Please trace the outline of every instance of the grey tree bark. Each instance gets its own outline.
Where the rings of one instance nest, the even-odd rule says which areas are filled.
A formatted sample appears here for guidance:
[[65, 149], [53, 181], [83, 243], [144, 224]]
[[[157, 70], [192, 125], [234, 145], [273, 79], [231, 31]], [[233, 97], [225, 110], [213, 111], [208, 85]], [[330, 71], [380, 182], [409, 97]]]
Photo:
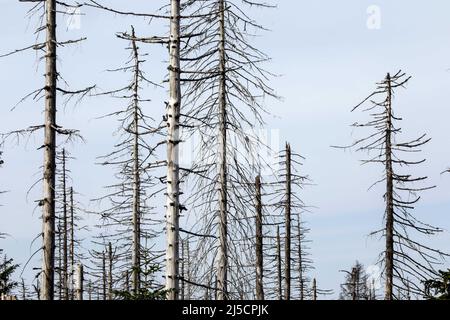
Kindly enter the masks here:
[[54, 267], [55, 245], [55, 179], [56, 157], [56, 97], [57, 79], [56, 56], [56, 0], [46, 0], [45, 6], [46, 14], [46, 40], [45, 44], [46, 50], [45, 61], [46, 59], [45, 88], [45, 112], [44, 135], [44, 157], [43, 192], [44, 190], [42, 219], [43, 227], [43, 254], [42, 263], [41, 300], [53, 300], [54, 296]]
[[285, 204], [285, 276], [285, 300], [290, 300], [291, 294], [291, 197], [292, 193], [291, 182], [291, 149], [290, 145], [286, 142], [286, 158], [285, 163], [286, 169]]
[[180, 0], [171, 0], [170, 36], [169, 43], [169, 53], [170, 57], [169, 74], [169, 100], [167, 106], [167, 113], [166, 117], [167, 125], [167, 176], [166, 211], [166, 235], [167, 239], [166, 258], [166, 282], [167, 298], [170, 300], [177, 300], [179, 292], [179, 208], [180, 210], [179, 198], [180, 192], [179, 187], [179, 128], [181, 99], [180, 76]]
[[63, 238], [63, 251], [62, 249], [63, 257], [62, 283], [63, 295], [63, 299], [68, 301], [69, 297], [69, 283], [68, 278], [69, 280], [68, 263], [68, 224], [67, 203], [67, 199], [66, 176], [66, 152], [64, 148], [62, 151], [62, 178], [63, 208], [63, 222], [62, 226]]
[[83, 295], [84, 287], [83, 289], [84, 279], [83, 266], [80, 262], [78, 265], [77, 263], [76, 274], [76, 282], [75, 286], [76, 294], [76, 300], [83, 300]]
[[386, 270], [385, 295], [385, 300], [393, 300], [393, 284], [394, 262], [394, 236], [393, 232], [394, 224], [393, 182], [392, 144], [392, 91], [390, 74], [388, 72], [386, 80], [388, 84], [387, 101], [387, 113], [385, 143], [386, 153], [385, 151], [386, 159], [385, 165], [386, 167], [386, 248], [385, 252]]
[[[73, 187], [70, 187], [69, 191], [70, 199], [70, 252], [69, 250], [70, 258], [70, 276], [71, 286], [70, 284], [71, 289], [73, 288], [73, 277], [74, 273], [75, 255], [75, 236], [74, 238], [75, 230], [75, 224], [74, 209], [75, 211], [74, 204], [74, 192]], [[71, 291], [70, 289], [70, 296], [72, 300], [74, 297], [74, 293], [72, 289]]]
[[[134, 128], [133, 147], [133, 198], [132, 221], [133, 225], [132, 260], [132, 278], [133, 280], [132, 285], [134, 294], [138, 293], [140, 289], [140, 270], [141, 266], [140, 261], [140, 214], [140, 187], [141, 183], [140, 174], [139, 147], [139, 117], [138, 113], [139, 109], [139, 98], [138, 94], [139, 80], [139, 73], [136, 71], [134, 75], [133, 100], [134, 108], [134, 115], [133, 124]], [[132, 41], [132, 45], [135, 64], [135, 70], [140, 70], [139, 69], [139, 59], [137, 47], [135, 41]], [[131, 35], [135, 38], [134, 28]]]
[[264, 300], [263, 272], [263, 222], [262, 207], [261, 184], [261, 177], [257, 176], [255, 181], [256, 191], [256, 300]]
[[276, 242], [276, 250], [277, 270], [277, 284], [278, 296], [278, 300], [283, 300], [282, 285], [282, 265], [281, 252], [280, 233], [279, 228], [277, 225]]
[[219, 66], [220, 70], [219, 91], [219, 151], [219, 189], [219, 233], [220, 243], [218, 257], [218, 300], [227, 300], [227, 288], [228, 250], [227, 245], [228, 239], [228, 223], [227, 185], [227, 136], [226, 89], [226, 62], [225, 43], [226, 39], [225, 26], [225, 11], [224, 0], [220, 0], [219, 5]]
[[108, 244], [108, 268], [109, 266], [108, 275], [108, 300], [112, 300], [113, 298], [113, 258], [112, 245], [110, 241]]
[[317, 285], [316, 278], [314, 278], [313, 281], [313, 300], [316, 301], [317, 299]]
[[106, 262], [106, 255], [104, 250], [102, 253], [102, 296], [103, 300], [107, 300], [107, 281]]

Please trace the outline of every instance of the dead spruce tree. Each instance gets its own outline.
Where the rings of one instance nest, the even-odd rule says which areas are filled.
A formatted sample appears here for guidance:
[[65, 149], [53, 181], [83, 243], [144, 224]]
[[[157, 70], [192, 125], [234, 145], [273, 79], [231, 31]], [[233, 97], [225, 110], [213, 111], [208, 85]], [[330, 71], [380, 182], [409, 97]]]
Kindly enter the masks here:
[[59, 300], [72, 300], [74, 295], [73, 286], [74, 288], [74, 269], [76, 262], [84, 261], [84, 256], [82, 248], [82, 239], [78, 234], [89, 229], [82, 223], [83, 219], [81, 205], [77, 202], [75, 198], [77, 194], [74, 190], [71, 175], [71, 171], [69, 167], [69, 162], [75, 159], [64, 147], [61, 151], [57, 152], [56, 159], [56, 188], [55, 192], [56, 231], [56, 248], [55, 259], [57, 266], [58, 281], [56, 283]]
[[256, 300], [264, 300], [264, 265], [263, 242], [263, 206], [262, 199], [261, 180], [261, 176], [257, 176], [255, 180], [255, 206], [256, 216], [255, 220], [256, 224], [256, 239], [255, 243], [256, 259]]
[[[77, 131], [64, 129], [58, 124], [56, 116], [58, 92], [69, 99], [74, 95], [84, 96], [92, 87], [76, 91], [69, 91], [58, 84], [62, 78], [56, 63], [58, 57], [57, 48], [65, 45], [77, 43], [85, 39], [57, 41], [57, 27], [56, 22], [58, 14], [64, 14], [67, 8], [80, 8], [80, 4], [71, 4], [63, 1], [49, 0], [21, 0], [21, 2], [31, 2], [34, 6], [28, 11], [32, 15], [37, 15], [41, 24], [36, 28], [37, 43], [0, 56], [3, 57], [29, 50], [35, 50], [44, 55], [40, 57], [45, 61], [45, 85], [26, 95], [20, 102], [22, 102], [31, 97], [38, 102], [43, 96], [45, 100], [44, 117], [44, 123], [31, 126], [25, 129], [10, 132], [2, 135], [4, 139], [30, 134], [40, 130], [44, 130], [44, 142], [40, 148], [44, 151], [43, 174], [42, 182], [43, 188], [43, 196], [39, 203], [42, 208], [42, 235], [43, 239], [42, 250], [42, 277], [40, 294], [42, 300], [52, 300], [54, 296], [54, 276], [55, 270], [54, 266], [55, 250], [55, 176], [57, 137], [59, 135], [71, 138], [77, 135]], [[76, 15], [76, 12], [68, 13], [70, 15]], [[41, 41], [42, 37], [46, 38]]]
[[254, 196], [254, 177], [259, 174], [261, 165], [259, 155], [263, 145], [254, 130], [263, 123], [261, 114], [265, 112], [263, 101], [265, 97], [275, 97], [274, 91], [267, 85], [270, 74], [261, 66], [269, 57], [250, 44], [250, 39], [254, 33], [265, 29], [249, 17], [242, 6], [255, 7], [271, 7], [263, 3], [255, 2], [220, 0], [190, 1], [183, 6], [182, 15], [187, 17], [182, 25], [181, 34], [197, 36], [184, 39], [181, 49], [181, 70], [183, 89], [184, 106], [182, 114], [185, 118], [186, 127], [193, 129], [184, 131], [185, 136], [200, 139], [196, 145], [192, 183], [194, 195], [186, 205], [190, 208], [190, 216], [195, 216], [194, 220], [199, 221], [191, 231], [197, 235], [195, 254], [198, 258], [194, 279], [200, 291], [209, 286], [210, 272], [217, 276], [217, 287], [208, 288], [217, 291], [218, 300], [254, 295], [254, 235], [254, 215], [247, 210], [252, 205]]
[[[55, 196], [56, 202], [55, 206], [57, 226], [56, 229], [56, 239], [57, 237], [55, 259], [58, 264], [58, 268], [59, 282], [57, 283], [60, 300], [69, 300], [69, 251], [69, 229], [68, 225], [69, 221], [68, 210], [69, 205], [68, 198], [68, 192], [67, 181], [69, 173], [66, 166], [68, 161], [65, 149], [63, 149], [60, 153], [56, 155], [57, 163], [56, 169], [57, 181], [55, 192]], [[59, 160], [60, 168], [58, 171], [58, 161]]]
[[93, 249], [89, 251], [91, 262], [88, 267], [89, 271], [84, 274], [88, 274], [90, 278], [94, 282], [95, 286], [94, 290], [96, 291], [98, 300], [111, 300], [115, 299], [116, 287], [118, 284], [120, 279], [120, 275], [116, 250], [112, 243], [108, 241], [107, 237], [101, 234], [97, 238], [93, 243], [98, 246], [98, 249]]
[[[162, 124], [154, 124], [154, 120], [145, 114], [144, 107], [151, 101], [143, 97], [141, 93], [145, 85], [157, 85], [147, 78], [143, 68], [145, 54], [141, 54], [135, 39], [134, 27], [132, 28], [130, 46], [126, 49], [130, 50], [130, 58], [126, 65], [110, 71], [119, 72], [129, 72], [132, 80], [122, 88], [98, 94], [111, 96], [125, 102], [125, 107], [106, 116], [117, 118], [120, 125], [117, 131], [119, 138], [114, 150], [105, 156], [100, 157], [101, 165], [114, 167], [116, 171], [115, 177], [117, 182], [106, 187], [109, 193], [96, 200], [101, 202], [108, 201], [108, 207], [99, 212], [102, 223], [100, 227], [109, 230], [104, 232], [105, 237], [115, 245], [117, 262], [122, 265], [122, 270], [118, 270], [124, 277], [128, 271], [131, 276], [132, 290], [132, 296], [137, 297], [141, 294], [141, 290], [155, 290], [155, 284], [143, 282], [143, 273], [155, 265], [160, 265], [160, 259], [163, 255], [156, 247], [156, 239], [161, 233], [162, 222], [155, 216], [153, 202], [157, 193], [162, 190], [155, 190], [157, 183], [153, 170], [160, 165], [156, 154], [158, 147], [164, 144], [162, 129]], [[117, 35], [123, 38], [123, 34]]]
[[379, 262], [383, 265], [385, 284], [385, 300], [399, 299], [395, 289], [404, 289], [409, 288], [410, 292], [419, 295], [423, 293], [423, 288], [421, 282], [438, 274], [435, 267], [445, 255], [443, 252], [425, 245], [419, 240], [421, 235], [434, 235], [442, 231], [440, 229], [421, 222], [411, 212], [420, 199], [420, 192], [433, 188], [425, 186], [416, 186], [426, 180], [426, 176], [416, 177], [409, 173], [405, 172], [407, 168], [422, 164], [425, 160], [413, 160], [410, 155], [420, 152], [420, 148], [430, 141], [425, 134], [411, 141], [401, 142], [399, 136], [402, 132], [398, 124], [402, 119], [398, 117], [394, 111], [393, 99], [395, 90], [405, 86], [410, 79], [404, 72], [400, 71], [393, 75], [389, 74], [378, 84], [375, 90], [351, 111], [362, 109], [370, 114], [370, 120], [362, 123], [355, 123], [353, 127], [369, 130], [368, 136], [357, 140], [348, 147], [371, 154], [370, 158], [363, 160], [362, 164], [375, 164], [383, 167], [383, 177], [371, 187], [384, 182], [385, 186], [384, 200], [386, 207], [384, 215], [385, 226], [380, 230], [376, 231], [372, 235], [381, 235], [385, 241], [385, 250], [381, 253]]
[[167, 130], [165, 135], [166, 139], [167, 158], [165, 163], [167, 172], [164, 181], [166, 185], [166, 212], [165, 216], [166, 220], [166, 261], [165, 266], [167, 299], [172, 300], [178, 299], [179, 294], [179, 254], [180, 248], [179, 225], [180, 211], [184, 208], [180, 203], [180, 181], [179, 150], [181, 141], [180, 137], [181, 109], [182, 104], [181, 97], [181, 85], [180, 46], [181, 40], [180, 25], [181, 17], [180, 13], [181, 7], [181, 0], [170, 0], [170, 5], [163, 7], [168, 9], [168, 13], [163, 15], [122, 11], [107, 7], [96, 1], [90, 0], [88, 5], [97, 8], [117, 14], [155, 19], [162, 19], [169, 22], [169, 36], [135, 37], [124, 34], [123, 37], [146, 43], [167, 44], [169, 51], [168, 82], [169, 84], [169, 97], [166, 103], [166, 114], [164, 118]]
[[364, 265], [357, 261], [356, 262], [350, 271], [342, 270], [345, 274], [345, 282], [341, 286], [341, 292], [339, 296], [339, 300], [371, 300], [371, 285], [369, 281], [369, 277], [364, 268]]
[[[275, 212], [270, 219], [271, 230], [274, 235], [274, 226], [277, 226], [277, 235], [271, 237], [275, 242], [267, 249], [271, 251], [276, 250], [273, 256], [277, 258], [272, 261], [277, 263], [278, 274], [271, 277], [277, 279], [276, 291], [270, 294], [274, 298], [289, 300], [293, 298], [303, 300], [312, 296], [311, 291], [308, 284], [311, 280], [308, 276], [309, 271], [313, 269], [313, 263], [309, 251], [309, 241], [306, 236], [309, 231], [302, 215], [310, 210], [305, 204], [301, 197], [304, 187], [311, 184], [309, 176], [300, 174], [300, 167], [304, 158], [300, 155], [292, 151], [290, 144], [287, 142], [285, 148], [279, 153], [279, 161], [277, 165], [279, 168], [276, 173], [276, 180], [269, 185], [271, 190], [268, 194], [272, 197], [269, 207]], [[283, 285], [279, 282], [283, 280]], [[284, 248], [281, 250], [282, 244]], [[281, 231], [284, 235], [280, 234]], [[280, 252], [283, 251], [284, 255]]]

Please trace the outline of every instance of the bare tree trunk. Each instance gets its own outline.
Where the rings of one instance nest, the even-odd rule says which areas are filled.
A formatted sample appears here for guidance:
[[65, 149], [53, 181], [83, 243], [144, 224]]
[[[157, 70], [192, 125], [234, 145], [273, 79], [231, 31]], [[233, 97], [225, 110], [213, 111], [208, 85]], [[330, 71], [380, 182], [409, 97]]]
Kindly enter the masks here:
[[57, 269], [58, 267], [58, 272], [57, 272], [59, 280], [58, 285], [58, 296], [59, 300], [63, 300], [63, 275], [62, 258], [63, 254], [62, 245], [62, 232], [63, 228], [61, 220], [61, 217], [59, 217], [58, 222], [58, 231], [57, 235], [58, 251], [58, 264]]
[[386, 156], [386, 184], [387, 182], [386, 191], [386, 251], [385, 255], [386, 271], [385, 296], [386, 300], [393, 300], [393, 292], [394, 252], [393, 244], [394, 244], [393, 234], [394, 222], [393, 185], [393, 175], [392, 152], [392, 144], [391, 140], [392, 136], [392, 91], [390, 73], [387, 76], [388, 87], [387, 108], [387, 126], [385, 146], [386, 148], [385, 152]]
[[26, 288], [25, 283], [23, 278], [21, 279], [22, 295], [22, 300], [26, 300]]
[[76, 290], [76, 300], [83, 300], [83, 287], [84, 277], [83, 270], [83, 266], [80, 262], [77, 266], [76, 271], [76, 286], [75, 284]]
[[55, 199], [56, 135], [56, 92], [57, 80], [56, 57], [56, 0], [46, 0], [45, 4], [46, 16], [46, 65], [45, 106], [44, 142], [43, 185], [43, 212], [42, 216], [43, 230], [43, 248], [41, 293], [41, 300], [54, 300], [54, 264], [55, 242]]
[[281, 263], [282, 265], [281, 256], [281, 251], [280, 236], [279, 227], [277, 226], [276, 242], [276, 246], [277, 268], [277, 282], [278, 296], [278, 300], [283, 300], [282, 289], [282, 268]]
[[351, 292], [352, 300], [357, 300], [358, 295], [357, 294], [357, 286], [358, 288], [357, 275], [356, 276], [357, 271], [356, 268], [354, 268], [352, 269], [351, 278]]
[[317, 283], [315, 277], [313, 280], [313, 300], [316, 301], [317, 299]]
[[168, 131], [167, 138], [167, 183], [166, 206], [166, 229], [167, 237], [166, 260], [166, 282], [167, 298], [170, 300], [177, 300], [179, 292], [179, 208], [180, 210], [179, 197], [180, 193], [179, 188], [179, 126], [181, 102], [180, 71], [180, 0], [171, 0], [170, 38], [169, 45], [170, 62], [169, 71], [169, 101], [167, 105], [167, 127]]
[[89, 280], [88, 285], [88, 299], [89, 301], [92, 300], [92, 284], [91, 280]]
[[37, 296], [38, 300], [41, 300], [41, 289], [40, 289], [41, 287], [39, 277], [36, 280], [36, 286], [34, 286], [34, 289]]
[[305, 294], [305, 289], [304, 276], [303, 272], [304, 270], [302, 246], [302, 231], [301, 227], [300, 214], [298, 216], [297, 226], [298, 228], [298, 257], [299, 261], [298, 270], [299, 278], [299, 282], [300, 300], [304, 300]]
[[62, 285], [63, 289], [63, 300], [69, 300], [69, 290], [68, 281], [69, 277], [68, 268], [68, 227], [67, 204], [67, 200], [66, 177], [66, 153], [64, 148], [62, 151], [62, 175], [63, 209], [63, 268], [63, 281]]
[[263, 275], [263, 232], [262, 227], [263, 221], [262, 210], [261, 181], [261, 177], [257, 176], [255, 181], [256, 191], [256, 300], [264, 300]]
[[286, 171], [285, 210], [285, 273], [285, 300], [290, 300], [291, 294], [290, 295], [291, 287], [291, 193], [291, 147], [287, 142], [286, 147], [286, 157], [285, 161]]
[[130, 271], [126, 270], [125, 275], [125, 288], [126, 292], [130, 292], [130, 281], [129, 272]]
[[113, 291], [112, 293], [113, 287], [113, 259], [112, 246], [111, 242], [109, 242], [108, 247], [108, 265], [109, 269], [108, 276], [108, 300], [112, 300], [113, 296]]
[[[75, 244], [74, 231], [75, 227], [74, 216], [74, 194], [73, 187], [70, 187], [69, 194], [70, 192], [70, 272], [71, 286], [69, 287], [73, 288], [73, 276], [74, 272], [75, 254]], [[70, 291], [70, 296], [73, 301], [74, 295], [73, 290]]]
[[220, 167], [219, 172], [219, 235], [220, 243], [218, 255], [219, 264], [218, 267], [218, 300], [227, 300], [227, 286], [228, 256], [227, 247], [228, 228], [227, 213], [228, 208], [227, 197], [227, 125], [226, 102], [226, 73], [225, 32], [225, 9], [224, 0], [219, 0], [219, 66], [220, 70], [219, 95], [219, 156], [219, 163]]
[[[187, 268], [186, 272], [187, 280], [190, 281], [191, 277], [191, 270], [190, 266], [191, 266], [190, 256], [189, 239], [186, 239], [186, 268]], [[186, 290], [187, 300], [191, 300], [191, 285], [188, 281], [186, 284]]]
[[185, 280], [185, 241], [181, 241], [181, 276], [183, 280], [182, 282], [181, 285], [181, 294], [180, 298], [181, 300], [185, 300], [185, 283], [187, 282], [183, 281]]
[[[135, 41], [133, 39], [132, 44], [135, 64], [134, 83], [133, 92], [134, 114], [133, 124], [134, 128], [133, 149], [133, 211], [132, 215], [133, 231], [133, 241], [132, 264], [133, 269], [132, 277], [133, 281], [132, 285], [134, 294], [138, 293], [140, 289], [140, 213], [140, 190], [139, 145], [139, 117], [138, 113], [139, 101], [138, 93], [139, 85], [139, 59], [137, 46]], [[135, 37], [134, 27], [131, 32], [134, 39]]]
[[106, 291], [107, 283], [106, 264], [106, 255], [104, 250], [102, 253], [102, 290], [103, 300], [106, 300], [107, 298]]

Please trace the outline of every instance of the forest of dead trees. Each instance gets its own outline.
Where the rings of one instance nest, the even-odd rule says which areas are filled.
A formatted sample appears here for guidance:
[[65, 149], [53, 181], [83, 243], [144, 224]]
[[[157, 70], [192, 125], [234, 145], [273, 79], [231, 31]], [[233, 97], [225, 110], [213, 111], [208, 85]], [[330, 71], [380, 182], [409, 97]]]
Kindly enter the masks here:
[[[40, 22], [35, 43], [24, 43], [23, 47], [0, 53], [1, 59], [31, 51], [36, 52], [45, 71], [43, 82], [33, 92], [24, 92], [20, 102], [31, 100], [36, 108], [42, 109], [42, 123], [1, 134], [0, 155], [14, 151], [13, 145], [41, 132], [43, 141], [35, 148], [43, 153], [43, 162], [34, 164], [42, 171], [35, 187], [42, 189], [41, 198], [35, 201], [41, 215], [42, 232], [35, 237], [40, 248], [32, 255], [40, 257], [41, 267], [32, 269], [36, 276], [28, 283], [16, 276], [20, 269], [33, 267], [24, 262], [19, 266], [0, 249], [0, 291], [3, 300], [14, 295], [17, 299], [64, 300], [166, 299], [171, 300], [309, 300], [326, 299], [333, 292], [321, 287], [320, 278], [311, 277], [314, 266], [307, 217], [311, 207], [303, 201], [303, 190], [314, 182], [302, 169], [302, 163], [308, 160], [286, 142], [280, 150], [269, 150], [277, 155], [275, 161], [264, 159], [262, 150], [269, 148], [258, 134], [258, 129], [264, 127], [271, 100], [280, 98], [271, 86], [272, 72], [265, 68], [268, 57], [263, 50], [252, 45], [253, 34], [266, 32], [265, 27], [251, 18], [253, 10], [275, 10], [275, 5], [257, 0], [166, 0], [166, 5], [156, 12], [130, 12], [124, 3], [120, 8], [109, 6], [107, 1], [19, 0], [30, 7], [29, 13]], [[393, 98], [396, 91], [405, 89], [411, 79], [404, 71], [391, 70], [384, 79], [376, 79], [374, 91], [353, 108], [352, 112], [362, 111], [361, 121], [352, 125], [363, 135], [352, 143], [333, 148], [362, 151], [362, 162], [379, 170], [383, 176], [374, 185], [382, 184], [385, 192], [381, 200], [386, 210], [378, 214], [384, 228], [373, 232], [384, 242], [378, 259], [382, 279], [372, 279], [358, 261], [351, 270], [342, 271], [343, 284], [339, 299], [356, 300], [431, 298], [449, 291], [447, 287], [441, 288], [439, 280], [449, 276], [440, 270], [448, 254], [424, 243], [422, 235], [430, 236], [444, 231], [417, 219], [413, 211], [423, 192], [432, 192], [433, 186], [426, 183], [428, 177], [414, 176], [414, 168], [425, 161], [419, 149], [431, 139], [419, 132], [416, 139], [403, 141], [400, 116]], [[76, 14], [79, 7], [88, 7], [104, 15], [124, 15], [137, 20], [148, 19], [152, 22], [147, 29], [113, 30], [129, 57], [108, 70], [122, 85], [116, 88], [99, 89], [99, 84], [87, 83], [85, 88], [69, 89], [57, 66], [71, 62], [58, 59], [61, 49], [88, 40], [84, 38], [59, 40], [59, 15]], [[101, 97], [119, 100], [122, 107], [103, 116], [116, 120], [117, 128], [111, 128], [119, 138], [108, 154], [98, 155], [98, 165], [110, 167], [114, 172], [114, 183], [105, 185], [104, 193], [91, 200], [102, 208], [92, 213], [78, 198], [82, 190], [77, 190], [77, 177], [70, 172], [77, 159], [77, 143], [83, 140], [82, 132], [67, 128], [59, 120], [57, 111], [74, 101], [81, 104], [87, 99], [95, 100]], [[165, 46], [167, 54], [166, 79], [154, 79], [150, 53], [156, 46]], [[149, 116], [149, 85], [167, 89], [166, 104], [159, 107], [160, 118]], [[185, 141], [194, 136], [199, 138], [192, 163], [187, 168], [180, 160], [180, 151]], [[84, 220], [87, 214], [96, 215], [97, 224], [89, 229]], [[166, 34], [152, 34], [154, 23], [168, 28]], [[1, 180], [0, 190], [8, 190], [8, 181]], [[8, 202], [7, 194], [1, 192], [0, 203]], [[8, 237], [7, 230], [0, 230], [0, 238]], [[384, 281], [381, 289], [376, 288], [375, 281]]]

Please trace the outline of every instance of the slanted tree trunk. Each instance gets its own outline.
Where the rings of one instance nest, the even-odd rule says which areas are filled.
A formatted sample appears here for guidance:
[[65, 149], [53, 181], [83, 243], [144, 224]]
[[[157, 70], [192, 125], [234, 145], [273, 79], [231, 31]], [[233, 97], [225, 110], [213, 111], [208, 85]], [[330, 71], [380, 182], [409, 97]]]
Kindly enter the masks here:
[[387, 111], [387, 124], [385, 140], [386, 138], [385, 146], [386, 164], [386, 250], [385, 255], [386, 271], [385, 294], [385, 300], [393, 300], [393, 284], [394, 262], [394, 240], [393, 236], [394, 232], [394, 220], [393, 185], [393, 173], [392, 150], [392, 92], [390, 74], [388, 74], [387, 77], [388, 84]]
[[227, 250], [228, 224], [227, 209], [228, 211], [227, 194], [227, 126], [226, 103], [226, 60], [225, 43], [226, 39], [225, 26], [225, 9], [224, 0], [219, 0], [219, 67], [220, 69], [219, 92], [219, 153], [219, 235], [220, 243], [218, 255], [218, 300], [227, 300], [227, 284], [228, 254]]
[[46, 0], [45, 4], [46, 16], [46, 52], [45, 56], [46, 64], [46, 68], [45, 77], [46, 81], [45, 90], [45, 112], [44, 135], [43, 192], [43, 199], [42, 203], [43, 209], [42, 219], [43, 227], [43, 256], [42, 263], [41, 300], [54, 300], [54, 265], [55, 243], [55, 179], [56, 157], [56, 97], [57, 79], [56, 56], [56, 0]]
[[166, 260], [166, 282], [167, 298], [170, 300], [177, 300], [179, 292], [179, 211], [180, 207], [179, 200], [180, 192], [179, 187], [179, 128], [181, 101], [180, 72], [180, 0], [171, 0], [171, 11], [170, 28], [169, 51], [170, 58], [169, 75], [169, 101], [167, 105], [167, 113], [166, 117], [167, 125], [167, 182], [166, 205], [166, 229], [167, 237]]
[[255, 181], [256, 191], [256, 300], [264, 300], [263, 275], [263, 233], [262, 226], [263, 222], [262, 209], [261, 183], [261, 177], [257, 176]]
[[280, 235], [279, 228], [277, 225], [276, 243], [276, 247], [277, 273], [277, 284], [278, 296], [278, 300], [283, 300], [282, 289], [282, 269], [281, 252]]
[[[139, 149], [139, 99], [138, 95], [139, 83], [139, 64], [140, 62], [136, 43], [133, 39], [132, 43], [135, 65], [133, 96], [134, 111], [133, 122], [134, 129], [133, 146], [133, 209], [132, 215], [133, 233], [132, 265], [133, 270], [132, 273], [132, 285], [134, 294], [138, 293], [140, 289], [140, 220], [140, 172]], [[131, 35], [135, 38], [134, 28]]]
[[286, 147], [286, 157], [285, 162], [286, 170], [285, 211], [285, 300], [290, 300], [291, 294], [291, 230], [291, 197], [292, 193], [291, 180], [291, 149], [289, 144], [287, 142]]

